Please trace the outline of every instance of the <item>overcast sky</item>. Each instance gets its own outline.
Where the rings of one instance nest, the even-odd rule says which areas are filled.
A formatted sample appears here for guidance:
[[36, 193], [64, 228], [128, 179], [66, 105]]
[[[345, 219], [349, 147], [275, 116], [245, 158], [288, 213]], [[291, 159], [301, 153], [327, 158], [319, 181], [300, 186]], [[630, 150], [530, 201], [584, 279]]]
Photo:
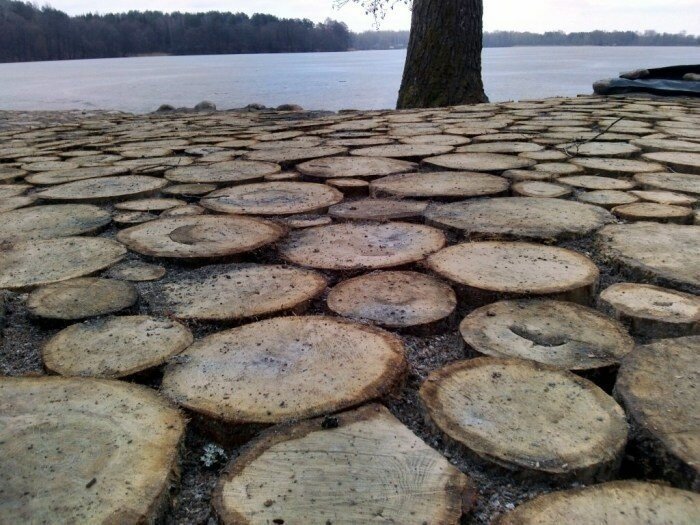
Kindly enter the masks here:
[[[550, 30], [583, 31], [598, 29], [609, 30], [641, 30], [652, 29], [662, 32], [674, 32], [686, 31], [692, 34], [700, 34], [700, 0], [484, 0], [485, 12], [485, 31], [508, 30], [542, 32]], [[355, 5], [348, 5], [340, 9], [333, 9], [333, 0], [48, 0], [49, 4], [70, 14], [120, 12], [131, 10], [187, 11], [192, 12], [212, 10], [253, 13], [258, 12], [273, 14], [282, 17], [308, 18], [315, 21], [321, 21], [328, 17], [346, 22], [352, 30], [359, 31], [373, 28], [372, 18], [365, 15], [362, 9]], [[388, 15], [381, 25], [381, 29], [408, 29], [410, 25], [410, 13], [407, 7], [401, 5]]]

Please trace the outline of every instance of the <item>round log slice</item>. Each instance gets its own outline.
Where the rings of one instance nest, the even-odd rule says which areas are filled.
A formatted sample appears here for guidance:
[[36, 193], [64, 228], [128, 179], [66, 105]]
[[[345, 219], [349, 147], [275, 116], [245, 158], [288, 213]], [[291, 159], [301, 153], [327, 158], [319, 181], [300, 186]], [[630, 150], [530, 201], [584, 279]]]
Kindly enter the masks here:
[[590, 259], [579, 253], [562, 248], [519, 242], [477, 242], [454, 245], [428, 257], [426, 264], [432, 270], [451, 281], [478, 291], [502, 294], [527, 295], [551, 295], [561, 299], [579, 303], [588, 303], [597, 286], [599, 271], [597, 267]]
[[97, 232], [111, 222], [111, 215], [106, 211], [92, 205], [76, 204], [67, 204], [63, 205], [54, 205], [38, 206], [10, 211], [4, 213], [0, 222], [0, 243], [6, 242], [10, 243], [29, 240], [74, 236], [93, 233]]
[[519, 169], [528, 168], [537, 164], [533, 160], [515, 156], [491, 153], [456, 153], [454, 154], [441, 155], [424, 159], [424, 163], [442, 168], [465, 171], [490, 172], [500, 172], [513, 169]]
[[12, 245], [4, 250], [0, 250], [0, 289], [22, 289], [59, 282], [91, 274], [117, 263], [127, 254], [126, 249], [117, 242], [102, 238], [69, 237], [65, 238], [28, 241]]
[[583, 172], [583, 168], [567, 162], [544, 162], [534, 166], [534, 170], [550, 174], [554, 178]]
[[460, 325], [461, 336], [474, 351], [493, 357], [526, 359], [567, 370], [591, 370], [615, 365], [634, 348], [634, 342], [622, 325], [592, 309], [573, 303], [548, 300], [517, 300], [494, 303], [471, 312]]
[[380, 272], [365, 275], [341, 282], [332, 289], [327, 300], [329, 308], [339, 315], [350, 318], [370, 321], [382, 326], [393, 328], [405, 328], [428, 325], [446, 318], [455, 310], [457, 303], [456, 296], [451, 287], [432, 277], [420, 273], [407, 271], [405, 272]]
[[162, 193], [174, 196], [180, 196], [186, 198], [193, 198], [208, 194], [217, 189], [216, 184], [194, 183], [188, 184], [175, 184], [163, 189]]
[[[334, 417], [331, 428], [322, 418], [266, 432], [227, 468], [220, 480], [213, 497], [215, 511], [224, 524], [261, 523], [370, 523], [378, 519], [390, 523], [412, 524], [429, 523], [451, 524], [458, 523], [462, 514], [470, 510], [474, 493], [473, 482], [424, 443], [380, 405], [370, 405]], [[402, 480], [395, 485], [386, 480]]]
[[66, 376], [82, 376], [112, 378], [125, 377], [163, 364], [170, 358], [180, 353], [193, 343], [193, 336], [186, 327], [169, 319], [158, 319], [148, 316], [139, 315], [102, 318], [75, 324], [61, 331], [49, 340], [44, 347], [42, 354], [45, 367], [50, 371]]
[[618, 468], [627, 439], [627, 425], [623, 410], [615, 401], [596, 385], [568, 371], [553, 369], [534, 362], [516, 359], [478, 358], [452, 364], [431, 374], [420, 388], [420, 397], [430, 418], [447, 436], [484, 460], [511, 469], [531, 474], [543, 473], [550, 476], [587, 481], [610, 478]]
[[304, 182], [265, 182], [261, 183], [241, 185], [222, 189], [214, 192], [201, 199], [199, 204], [204, 207], [219, 212], [233, 214], [250, 215], [289, 215], [303, 213], [321, 212], [343, 200], [343, 195], [340, 191], [325, 184], [320, 184]]
[[640, 152], [640, 148], [626, 142], [588, 142], [580, 144], [574, 143], [559, 144], [555, 148], [563, 150], [572, 156], [595, 157], [611, 157], [628, 158]]
[[408, 220], [422, 217], [423, 213], [427, 207], [427, 203], [423, 201], [400, 200], [384, 199], [360, 199], [362, 200], [349, 201], [331, 206], [328, 211], [329, 215], [334, 218], [344, 220], [388, 221], [393, 220]]
[[410, 162], [394, 159], [378, 157], [367, 157], [328, 157], [299, 164], [296, 168], [301, 174], [306, 176], [325, 179], [340, 178], [361, 178], [380, 177], [413, 171], [417, 170], [417, 165]]
[[173, 182], [189, 184], [237, 184], [261, 181], [264, 176], [280, 172], [281, 168], [278, 164], [265, 162], [234, 160], [234, 161], [189, 166], [173, 169], [166, 172], [165, 178]]
[[593, 175], [582, 175], [580, 176], [561, 177], [557, 181], [564, 184], [578, 188], [590, 190], [630, 190], [638, 185], [633, 181], [621, 179], [617, 179], [610, 177], [601, 177]]
[[698, 357], [700, 350], [700, 335], [674, 339], [662, 339], [648, 345], [638, 347], [623, 361], [615, 387], [615, 395], [624, 407], [632, 424], [632, 438], [643, 451], [644, 456], [638, 461], [651, 463], [653, 473], [658, 473], [676, 485], [696, 491], [700, 490], [700, 440], [697, 435], [700, 424], [700, 416], [694, 408], [700, 405], [700, 394], [697, 383], [700, 372]]
[[69, 320], [76, 320], [113, 313], [133, 306], [139, 297], [135, 287], [129, 282], [98, 278], [78, 278], [38, 288], [29, 294], [26, 304], [29, 313], [34, 316], [50, 319]]
[[694, 195], [700, 195], [700, 175], [680, 173], [652, 173], [650, 174], [637, 174], [634, 178], [637, 182], [641, 183], [645, 188], [654, 189], [677, 191]]
[[308, 267], [331, 270], [356, 270], [389, 268], [419, 261], [423, 259], [429, 254], [441, 249], [446, 241], [444, 234], [439, 230], [423, 225], [396, 222], [377, 224], [362, 224], [350, 222], [293, 231], [280, 245], [279, 249], [281, 257], [290, 262]]
[[154, 523], [167, 508], [170, 487], [177, 465], [180, 442], [184, 435], [185, 421], [179, 412], [148, 388], [115, 381], [45, 377], [41, 378], [5, 378], [0, 378], [0, 482], [2, 520], [8, 523]]
[[584, 169], [589, 172], [604, 175], [627, 175], [629, 176], [640, 173], [649, 173], [663, 171], [664, 167], [662, 164], [640, 160], [609, 158], [590, 157], [588, 158], [576, 158], [571, 160], [572, 163]]
[[539, 181], [524, 181], [513, 184], [512, 189], [514, 194], [527, 197], [550, 198], [560, 198], [570, 196], [573, 190], [569, 187], [564, 185], [554, 183]]
[[59, 201], [72, 201], [99, 202], [143, 197], [155, 193], [168, 184], [166, 180], [148, 176], [138, 175], [125, 175], [113, 177], [104, 177], [93, 179], [86, 179], [53, 186], [35, 193], [41, 199]]
[[598, 525], [604, 523], [619, 525], [691, 525], [700, 521], [700, 496], [691, 492], [656, 484], [633, 481], [615, 481], [587, 487], [545, 494], [519, 506], [514, 510], [496, 520], [493, 525], [558, 525], [565, 523], [572, 525]]
[[215, 334], [198, 341], [183, 354], [183, 359], [166, 367], [162, 388], [164, 393], [180, 404], [194, 411], [229, 423], [246, 424], [273, 424], [331, 413], [383, 396], [394, 388], [405, 372], [406, 366], [402, 342], [396, 336], [375, 328], [343, 321], [335, 318], [298, 316], [294, 317], [281, 317], [250, 324]]
[[651, 138], [646, 137], [637, 139], [631, 141], [630, 143], [647, 151], [656, 152], [672, 152], [670, 151], [700, 153], [700, 144], [696, 142], [663, 138]]
[[456, 172], [435, 172], [395, 175], [378, 179], [370, 183], [370, 194], [375, 197], [405, 197], [452, 200], [474, 197], [504, 194], [510, 186], [509, 181], [499, 176], [470, 172]]
[[38, 199], [33, 195], [28, 196], [18, 196], [12, 197], [0, 198], [0, 213], [2, 213], [26, 207], [34, 203]]
[[688, 173], [700, 174], [700, 152], [693, 153], [689, 152], [658, 152], [646, 153], [641, 156], [647, 160], [661, 163], [667, 165], [675, 170]]
[[20, 196], [26, 193], [26, 191], [32, 188], [32, 186], [27, 184], [0, 184], [0, 199], [8, 198]]
[[463, 231], [468, 235], [476, 235], [496, 237], [542, 239], [558, 239], [584, 236], [601, 228], [614, 220], [610, 213], [598, 207], [571, 201], [530, 197], [508, 197], [484, 200], [459, 202], [433, 206], [427, 209], [425, 215], [429, 224]]
[[419, 160], [423, 158], [435, 155], [439, 155], [451, 152], [454, 148], [451, 146], [435, 144], [390, 144], [356, 149], [350, 152], [352, 156], [409, 159]]
[[639, 202], [637, 203], [627, 204], [618, 206], [612, 209], [613, 214], [624, 220], [631, 221], [652, 221], [665, 223], [686, 224], [692, 224], [693, 220], [693, 210], [687, 207], [649, 202]]
[[28, 176], [24, 179], [29, 183], [37, 185], [54, 185], [88, 179], [127, 174], [130, 170], [126, 167], [110, 166], [100, 166], [98, 167], [83, 167], [70, 170], [51, 171], [36, 173]]
[[286, 147], [273, 149], [253, 151], [246, 154], [245, 158], [251, 161], [260, 161], [278, 163], [287, 166], [314, 159], [339, 155], [347, 153], [347, 148], [330, 146], [317, 146], [315, 147]]
[[603, 207], [607, 209], [611, 209], [621, 205], [634, 203], [639, 201], [639, 198], [631, 194], [632, 192], [627, 192], [616, 190], [596, 190], [581, 193], [577, 197], [578, 200], [585, 203]]
[[[540, 151], [545, 148], [541, 145], [530, 142], [524, 142], [510, 141], [506, 142], [498, 141], [493, 142], [481, 142], [467, 145], [461, 147], [456, 150], [457, 153], [502, 153], [507, 154]], [[480, 137], [477, 137], [473, 140], [478, 141]]]
[[209, 266], [199, 274], [191, 271], [186, 279], [166, 284], [159, 290], [157, 302], [162, 302], [167, 313], [179, 319], [189, 319], [209, 321], [224, 321], [241, 319], [283, 311], [292, 311], [300, 314], [310, 302], [324, 291], [327, 284], [325, 278], [314, 271], [277, 265], [248, 265], [232, 266], [228, 265], [217, 271]]
[[112, 220], [119, 226], [131, 226], [147, 222], [158, 219], [158, 216], [147, 212], [126, 211], [113, 214]]
[[276, 241], [285, 234], [285, 229], [281, 226], [271, 222], [256, 218], [240, 216], [211, 216], [202, 215], [165, 218], [139, 225], [122, 231], [118, 234], [117, 239], [132, 250], [147, 256], [188, 259], [224, 257], [251, 251]]
[[112, 267], [108, 272], [109, 276], [114, 279], [137, 282], [145, 282], [158, 280], [165, 276], [167, 270], [161, 266], [138, 261], [128, 261]]
[[598, 249], [601, 255], [620, 264], [643, 280], [653, 276], [674, 284], [687, 284], [700, 287], [700, 227], [691, 225], [660, 224], [651, 222], [641, 222], [624, 225], [608, 225], [597, 234]]
[[140, 199], [115, 204], [115, 208], [120, 210], [137, 211], [145, 212], [152, 211], [162, 211], [188, 204], [185, 201], [177, 199], [159, 198], [152, 198], [150, 199]]
[[644, 201], [654, 202], [664, 204], [682, 206], [692, 206], [699, 202], [697, 198], [679, 193], [667, 191], [636, 190], [629, 192]]

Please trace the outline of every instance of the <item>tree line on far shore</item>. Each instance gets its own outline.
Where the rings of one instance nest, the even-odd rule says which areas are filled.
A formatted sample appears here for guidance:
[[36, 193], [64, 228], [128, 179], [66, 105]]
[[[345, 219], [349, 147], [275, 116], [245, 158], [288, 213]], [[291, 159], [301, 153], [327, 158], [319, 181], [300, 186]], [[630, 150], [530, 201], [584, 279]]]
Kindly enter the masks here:
[[[271, 15], [215, 12], [197, 13], [165, 13], [154, 11], [99, 15], [89, 14], [71, 17], [65, 13], [47, 6], [40, 8], [31, 3], [11, 0], [0, 0], [0, 62], [122, 57], [155, 54], [182, 55], [335, 51], [406, 48], [409, 31], [369, 31], [357, 34], [351, 33], [345, 24], [331, 20], [320, 23], [298, 19], [281, 19]], [[700, 45], [700, 37], [683, 34], [670, 34], [647, 31], [643, 33], [597, 31], [582, 33], [549, 32], [544, 34], [506, 31], [484, 33], [484, 47], [575, 45], [617, 46], [693, 46]]]

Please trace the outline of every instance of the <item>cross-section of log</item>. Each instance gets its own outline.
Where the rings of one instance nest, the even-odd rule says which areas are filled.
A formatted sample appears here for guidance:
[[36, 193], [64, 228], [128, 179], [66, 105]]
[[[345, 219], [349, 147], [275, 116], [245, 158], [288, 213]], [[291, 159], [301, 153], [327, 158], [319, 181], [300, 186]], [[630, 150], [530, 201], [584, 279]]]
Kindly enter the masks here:
[[380, 405], [371, 405], [340, 414], [330, 420], [318, 419], [267, 431], [226, 469], [215, 491], [213, 501], [216, 512], [224, 524], [281, 523], [295, 524], [354, 523], [370, 523], [378, 520], [389, 523], [412, 524], [430, 523], [452, 525], [459, 523], [460, 517], [471, 509], [475, 493], [471, 480], [451, 465], [438, 453], [429, 447]]
[[652, 221], [664, 223], [687, 224], [692, 224], [693, 220], [693, 210], [687, 207], [649, 202], [639, 202], [637, 203], [627, 204], [618, 206], [612, 209], [613, 214], [622, 219], [629, 221]]
[[566, 370], [590, 370], [617, 365], [633, 348], [634, 342], [622, 325], [592, 309], [573, 303], [548, 300], [515, 300], [491, 304], [471, 312], [460, 325], [460, 331], [464, 339], [471, 348], [479, 353], [494, 357], [527, 359]]
[[579, 201], [589, 204], [591, 204], [603, 207], [607, 209], [611, 209], [617, 206], [634, 203], [639, 201], [639, 198], [627, 192], [616, 190], [597, 190], [580, 193], [577, 197]]
[[374, 221], [407, 220], [422, 218], [423, 213], [427, 207], [427, 203], [423, 201], [400, 200], [384, 199], [363, 199], [361, 200], [350, 201], [335, 205], [330, 207], [328, 212], [331, 217], [343, 220], [361, 220]]
[[98, 167], [84, 167], [71, 170], [52, 171], [36, 173], [26, 177], [25, 180], [31, 184], [40, 185], [53, 185], [66, 183], [80, 180], [127, 174], [130, 170], [124, 167], [110, 166], [100, 166]]
[[253, 151], [246, 154], [245, 159], [252, 161], [260, 161], [278, 163], [287, 166], [314, 159], [319, 158], [345, 154], [348, 150], [344, 147], [322, 146], [314, 147], [286, 147], [275, 149]]
[[627, 175], [629, 176], [640, 173], [650, 173], [664, 170], [664, 165], [654, 162], [648, 162], [640, 160], [609, 158], [604, 158], [591, 157], [587, 158], [576, 158], [571, 160], [572, 163], [582, 168], [589, 172], [604, 175]]
[[456, 200], [465, 198], [503, 194], [509, 189], [509, 181], [499, 176], [470, 172], [436, 172], [394, 175], [375, 180], [370, 185], [371, 196], [378, 197], [384, 196], [395, 197], [430, 198], [444, 200]]
[[700, 286], [700, 227], [692, 225], [661, 224], [650, 222], [640, 222], [626, 225], [609, 225], [598, 232], [597, 239], [598, 250], [601, 255], [622, 265], [642, 280], [651, 277], [656, 277], [675, 285], [684, 284]]
[[682, 152], [655, 152], [653, 153], [646, 153], [642, 155], [645, 159], [661, 163], [667, 165], [676, 170], [688, 173], [700, 174], [700, 153]]
[[432, 144], [392, 144], [356, 149], [351, 152], [351, 156], [393, 158], [419, 160], [423, 158], [435, 155], [439, 155], [451, 152], [454, 148], [451, 146]]
[[558, 182], [579, 188], [591, 190], [627, 190], [635, 188], [638, 185], [633, 181], [622, 179], [617, 179], [610, 177], [603, 177], [592, 175], [582, 175], [578, 176], [563, 177], [558, 179]]
[[37, 240], [18, 243], [0, 251], [0, 289], [22, 289], [59, 282], [91, 274], [117, 263], [126, 255], [127, 251], [123, 246], [112, 240], [101, 238], [67, 237], [69, 238]]
[[93, 233], [97, 232], [111, 222], [111, 215], [106, 211], [92, 205], [72, 204], [54, 205], [38, 206], [10, 211], [3, 213], [0, 223], [0, 243], [74, 236]]
[[676, 191], [687, 193], [694, 195], [700, 195], [700, 175], [681, 173], [652, 173], [650, 174], [639, 174], [635, 175], [634, 179], [646, 188]]
[[128, 282], [115, 280], [96, 278], [79, 278], [50, 285], [36, 289], [29, 295], [26, 305], [30, 315], [51, 319], [70, 320], [76, 320], [113, 313], [131, 307], [136, 303], [138, 295], [134, 286]]
[[330, 206], [338, 203], [343, 200], [343, 195], [340, 191], [325, 184], [302, 182], [266, 182], [254, 184], [247, 184], [222, 189], [214, 192], [201, 199], [200, 204], [204, 207], [219, 212], [234, 214], [253, 215], [289, 215], [303, 213], [323, 212]]
[[700, 334], [700, 298], [693, 295], [651, 285], [632, 283], [619, 283], [609, 287], [600, 294], [600, 300], [602, 304], [612, 310], [616, 317], [630, 326], [630, 330], [633, 334], [655, 339], [661, 338]]
[[179, 444], [184, 434], [185, 421], [179, 412], [150, 389], [122, 382], [90, 379], [42, 378], [6, 378], [0, 378], [0, 484], [0, 515], [5, 523], [154, 523], [167, 506], [168, 495], [177, 465]]
[[623, 361], [615, 388], [615, 396], [625, 408], [632, 425], [631, 437], [640, 451], [639, 463], [655, 476], [660, 475], [680, 487], [700, 490], [700, 441], [698, 431], [700, 427], [700, 416], [696, 409], [700, 403], [700, 390], [697, 385], [700, 369], [698, 354], [700, 350], [700, 335], [674, 339], [662, 339], [648, 345], [639, 347]]
[[593, 261], [581, 254], [567, 249], [522, 242], [497, 242], [493, 241], [468, 243], [452, 246], [428, 257], [426, 264], [432, 270], [451, 281], [466, 287], [469, 295], [476, 296], [480, 294], [536, 295], [549, 295], [555, 298], [585, 304], [589, 302], [597, 287], [599, 271]]
[[164, 285], [153, 300], [158, 303], [163, 303], [163, 309], [176, 318], [215, 321], [235, 320], [283, 311], [302, 313], [312, 300], [324, 291], [327, 284], [324, 277], [311, 270], [275, 265], [248, 265], [228, 266], [217, 268], [208, 267], [200, 273], [196, 271], [188, 273], [188, 278]]
[[572, 525], [598, 525], [604, 523], [619, 525], [692, 525], [700, 521], [700, 496], [694, 493], [661, 485], [636, 481], [615, 481], [587, 487], [545, 494], [519, 506], [513, 511], [496, 520], [493, 525], [559, 525], [565, 523]]
[[161, 266], [153, 264], [145, 263], [141, 261], [128, 261], [112, 267], [108, 273], [111, 278], [136, 282], [142, 282], [158, 280], [165, 276], [166, 270]]
[[599, 207], [577, 202], [533, 197], [511, 197], [472, 201], [463, 201], [429, 207], [425, 213], [428, 223], [435, 226], [461, 230], [467, 235], [475, 235], [489, 237], [543, 239], [552, 239], [573, 238], [587, 235], [615, 220], [610, 213]]
[[550, 198], [562, 198], [570, 195], [573, 191], [569, 186], [553, 183], [541, 181], [522, 181], [513, 185], [512, 190], [514, 194], [527, 197]]
[[185, 201], [177, 199], [167, 198], [152, 198], [148, 199], [139, 199], [115, 204], [116, 209], [122, 210], [146, 212], [149, 211], [162, 211], [188, 204]]
[[613, 157], [628, 158], [640, 152], [640, 148], [626, 142], [589, 142], [581, 144], [573, 143], [568, 143], [557, 145], [556, 148], [564, 151], [574, 157], [578, 156], [589, 157]]
[[533, 362], [516, 359], [479, 358], [452, 364], [431, 374], [420, 388], [420, 397], [431, 420], [451, 439], [484, 460], [506, 468], [521, 471], [526, 475], [545, 474], [550, 478], [576, 479], [583, 482], [610, 478], [617, 471], [627, 439], [627, 425], [622, 408], [595, 384], [568, 371], [558, 370]]
[[14, 197], [22, 195], [27, 191], [33, 187], [27, 184], [0, 184], [0, 198], [7, 198]]
[[447, 317], [453, 312], [457, 304], [456, 296], [451, 287], [432, 277], [420, 273], [408, 271], [404, 272], [381, 272], [369, 274], [343, 281], [332, 289], [327, 300], [330, 309], [341, 316], [370, 321], [380, 325], [392, 328], [406, 328], [430, 325]]
[[[539, 151], [544, 149], [545, 147], [531, 142], [517, 142], [513, 141], [505, 142], [496, 141], [494, 142], [484, 142], [472, 144], [458, 148], [455, 152], [460, 153], [502, 153], [507, 154]], [[478, 136], [475, 140], [476, 141], [480, 140]]]
[[700, 145], [696, 142], [681, 140], [677, 140], [666, 138], [648, 138], [644, 138], [636, 139], [631, 141], [632, 144], [641, 148], [647, 151], [656, 152], [670, 152], [674, 151], [683, 152], [689, 152], [700, 153]]
[[198, 341], [182, 354], [183, 359], [166, 367], [162, 388], [164, 393], [180, 404], [194, 411], [229, 423], [244, 424], [273, 424], [331, 413], [383, 396], [394, 388], [405, 373], [406, 365], [402, 343], [396, 336], [375, 328], [328, 317], [299, 316], [274, 318], [218, 333]]
[[417, 170], [417, 165], [410, 162], [395, 159], [376, 157], [353, 157], [328, 157], [299, 164], [296, 168], [301, 174], [310, 177], [326, 179], [333, 178], [361, 178], [380, 177], [413, 171]]
[[444, 234], [440, 230], [424, 225], [395, 222], [376, 224], [363, 224], [349, 222], [294, 231], [280, 244], [279, 250], [282, 257], [286, 260], [302, 266], [331, 270], [358, 270], [388, 268], [420, 261], [428, 255], [442, 248], [446, 242]]
[[514, 169], [528, 168], [536, 165], [536, 161], [522, 157], [491, 153], [455, 153], [426, 158], [423, 162], [429, 165], [448, 169], [469, 171], [486, 172], [499, 172]]
[[659, 191], [637, 190], [635, 191], [631, 191], [630, 193], [645, 201], [654, 202], [665, 204], [683, 206], [692, 206], [698, 202], [698, 199], [689, 195], [667, 191]]
[[284, 235], [285, 231], [284, 227], [268, 221], [251, 217], [237, 216], [199, 216], [172, 217], [156, 220], [121, 231], [116, 238], [132, 250], [147, 256], [188, 259], [224, 257], [251, 251], [276, 241]]
[[171, 357], [180, 353], [193, 343], [193, 336], [186, 327], [169, 319], [158, 319], [148, 316], [118, 316], [93, 320], [73, 325], [61, 331], [47, 342], [42, 351], [45, 368], [51, 371], [66, 376], [83, 376], [117, 378], [128, 376], [163, 364]]
[[281, 168], [278, 164], [265, 162], [234, 160], [234, 161], [189, 166], [173, 169], [166, 172], [165, 176], [168, 180], [179, 183], [194, 184], [237, 184], [261, 181], [264, 176], [280, 172]]
[[38, 198], [30, 194], [30, 196], [18, 196], [12, 197], [0, 198], [0, 213], [2, 213], [13, 210], [26, 207], [34, 203]]
[[47, 189], [35, 192], [38, 197], [43, 200], [98, 202], [143, 197], [155, 193], [168, 184], [166, 180], [148, 176], [138, 175], [125, 175], [113, 177], [104, 177], [93, 179], [88, 179], [52, 186]]
[[163, 189], [162, 193], [168, 195], [179, 196], [191, 199], [205, 195], [217, 189], [217, 185], [213, 184], [197, 183], [191, 183], [187, 184], [175, 184]]

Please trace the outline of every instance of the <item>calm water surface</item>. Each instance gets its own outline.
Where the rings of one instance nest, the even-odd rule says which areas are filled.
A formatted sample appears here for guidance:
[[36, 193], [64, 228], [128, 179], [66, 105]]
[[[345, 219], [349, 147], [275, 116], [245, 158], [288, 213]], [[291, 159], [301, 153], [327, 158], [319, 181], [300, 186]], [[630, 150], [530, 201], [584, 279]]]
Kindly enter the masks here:
[[[151, 112], [163, 103], [190, 107], [203, 100], [212, 100], [221, 109], [241, 107], [253, 102], [274, 106], [284, 103], [296, 103], [308, 109], [336, 110], [346, 108], [371, 109], [390, 108], [394, 106], [402, 74], [405, 50], [330, 53], [156, 57], [0, 64], [0, 109], [30, 110], [35, 109], [113, 109], [134, 112]], [[621, 70], [700, 62], [700, 47], [632, 47], [612, 48], [590, 47], [523, 47], [519, 48], [492, 48], [484, 50], [484, 77], [487, 94], [493, 102], [592, 93], [591, 85], [596, 80], [618, 75]]]

